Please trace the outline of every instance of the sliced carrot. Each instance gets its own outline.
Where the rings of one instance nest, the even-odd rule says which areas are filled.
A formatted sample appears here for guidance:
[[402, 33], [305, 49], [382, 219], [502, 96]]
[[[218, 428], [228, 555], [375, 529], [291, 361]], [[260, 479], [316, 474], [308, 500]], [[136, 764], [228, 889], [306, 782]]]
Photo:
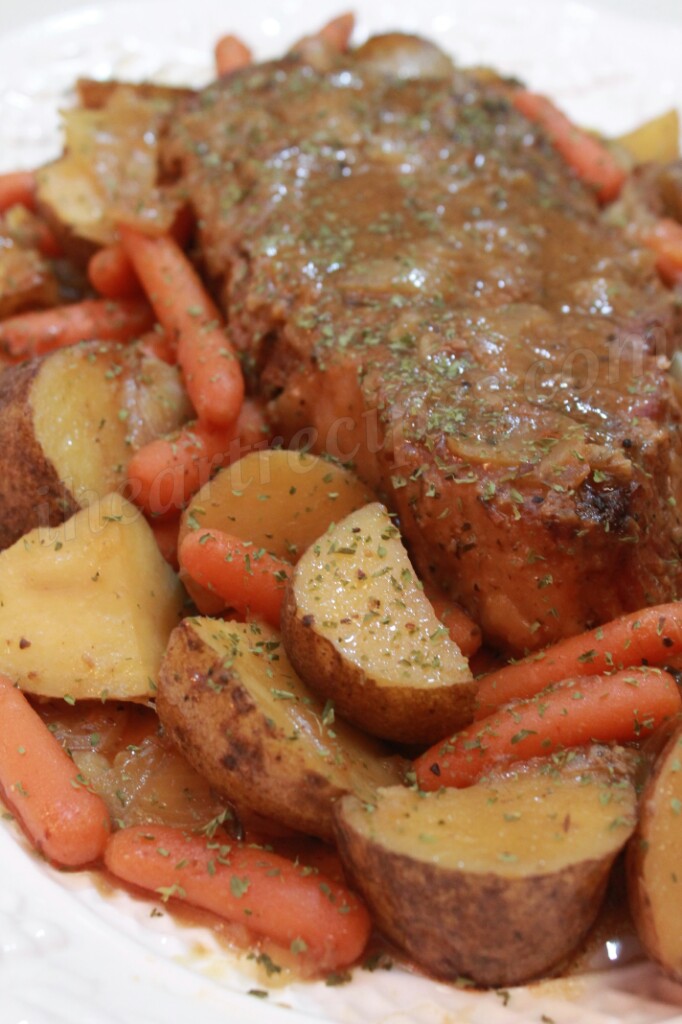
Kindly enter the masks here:
[[473, 656], [478, 650], [482, 641], [482, 636], [480, 628], [459, 605], [450, 599], [434, 585], [424, 583], [424, 593], [433, 607], [439, 621], [447, 628], [451, 638], [459, 647], [466, 658]]
[[88, 300], [43, 310], [24, 313], [7, 319], [0, 323], [0, 349], [15, 359], [29, 358], [83, 341], [96, 340], [113, 340], [125, 342], [135, 339], [151, 328], [154, 322], [154, 316], [151, 308], [144, 300], [122, 300], [118, 302], [100, 299]]
[[623, 616], [595, 629], [561, 641], [520, 661], [493, 672], [480, 681], [477, 697], [479, 718], [512, 700], [533, 696], [551, 684], [572, 677], [600, 674], [641, 664], [663, 666], [674, 656], [682, 652], [682, 603], [675, 602], [646, 608]]
[[185, 426], [175, 436], [155, 440], [146, 445], [133, 455], [128, 466], [128, 496], [151, 517], [172, 518], [177, 516], [194, 493], [206, 482], [217, 469], [229, 464], [253, 449], [267, 445], [267, 431], [261, 407], [257, 402], [247, 399], [243, 404], [237, 421], [224, 430], [213, 430], [196, 422]]
[[633, 669], [607, 675], [595, 675], [566, 680], [547, 689], [534, 697], [507, 705], [484, 719], [432, 747], [415, 761], [415, 767], [418, 784], [423, 790], [433, 790], [445, 786], [463, 787], [473, 784], [494, 768], [539, 756], [549, 756], [559, 750], [582, 746], [593, 741], [626, 743], [646, 737], [658, 726], [682, 710], [682, 699], [674, 679], [669, 673], [655, 669]]
[[229, 427], [237, 419], [244, 396], [244, 381], [237, 354], [226, 337], [222, 318], [194, 268], [177, 243], [169, 236], [149, 237], [129, 227], [120, 226], [122, 244], [136, 271], [159, 321], [171, 338], [177, 337], [178, 362], [183, 372], [186, 388], [199, 418], [205, 425], [215, 428]]
[[235, 609], [238, 613], [247, 614], [263, 619], [275, 627], [279, 627], [281, 608], [286, 585], [293, 571], [291, 564], [246, 541], [218, 530], [203, 531], [199, 530], [185, 535], [179, 550], [179, 565], [196, 583], [221, 597], [227, 606]]
[[31, 210], [35, 210], [35, 197], [36, 185], [35, 174], [31, 171], [19, 171], [0, 174], [0, 213], [17, 204], [22, 205]]
[[0, 675], [0, 785], [7, 801], [16, 814], [35, 847], [49, 860], [63, 867], [80, 867], [97, 861], [102, 855], [108, 838], [110, 823], [109, 814], [102, 799], [88, 790], [78, 774], [78, 769], [23, 694], [7, 677]]
[[318, 37], [331, 47], [341, 52], [345, 52], [348, 48], [355, 26], [355, 15], [349, 11], [329, 21], [317, 34]]
[[249, 47], [234, 35], [228, 34], [219, 38], [215, 46], [214, 52], [217, 76], [221, 77], [248, 66], [252, 63], [252, 53]]
[[600, 202], [605, 203], [612, 201], [619, 195], [627, 175], [607, 146], [583, 129], [577, 126], [545, 96], [525, 90], [518, 90], [513, 93], [512, 100], [516, 109], [530, 120], [543, 128], [557, 150], [583, 181], [593, 189]]
[[171, 898], [181, 900], [247, 927], [255, 934], [269, 939], [300, 955], [302, 961], [323, 973], [350, 966], [362, 954], [369, 937], [371, 926], [367, 909], [347, 887], [263, 848], [213, 841], [169, 827], [145, 825], [123, 829], [112, 836], [106, 849], [105, 862], [110, 872], [126, 882], [156, 894], [165, 900]]
[[142, 288], [133, 266], [122, 246], [118, 244], [113, 244], [97, 250], [89, 260], [87, 271], [89, 280], [95, 290], [105, 298], [114, 299], [124, 299], [140, 297], [143, 293]]
[[670, 218], [661, 218], [655, 222], [651, 228], [643, 234], [643, 243], [654, 251], [657, 257], [657, 268], [664, 281], [671, 286], [682, 282], [682, 224]]

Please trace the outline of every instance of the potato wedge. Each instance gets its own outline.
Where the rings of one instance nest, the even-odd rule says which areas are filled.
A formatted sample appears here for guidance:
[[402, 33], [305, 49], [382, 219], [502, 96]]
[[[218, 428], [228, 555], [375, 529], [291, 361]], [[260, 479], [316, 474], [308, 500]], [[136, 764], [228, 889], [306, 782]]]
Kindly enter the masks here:
[[462, 790], [446, 789], [426, 794], [403, 787], [381, 789], [374, 805], [368, 806], [352, 796], [343, 797], [334, 808], [338, 846], [346, 868], [384, 933], [431, 973], [448, 980], [465, 976], [486, 987], [519, 984], [551, 971], [573, 950], [596, 917], [614, 858], [630, 836], [635, 824], [635, 790], [627, 783], [613, 785], [588, 775], [578, 778], [540, 772], [514, 775], [490, 785], [481, 784]]
[[292, 670], [277, 634], [267, 627], [203, 618], [184, 619], [173, 632], [159, 675], [157, 710], [165, 729], [196, 770], [235, 805], [324, 839], [332, 838], [332, 805], [344, 792], [356, 793], [361, 800], [372, 799], [378, 786], [399, 782], [401, 761], [388, 755], [384, 748], [334, 718], [333, 710], [311, 696]]
[[384, 506], [375, 502], [347, 516], [310, 547], [298, 562], [282, 608], [282, 633], [288, 656], [301, 678], [318, 694], [331, 702], [342, 717], [373, 735], [398, 742], [421, 744], [432, 743], [472, 721], [476, 687], [467, 662], [438, 620], [417, 579], [399, 535]]
[[[253, 543], [280, 557], [293, 561], [333, 523], [373, 500], [375, 496], [351, 471], [316, 455], [281, 449], [267, 449], [246, 455], [221, 471], [195, 495], [182, 517], [179, 544], [188, 531], [195, 529], [219, 529]], [[202, 610], [216, 613], [222, 610], [224, 603], [182, 575], [191, 597], [200, 596]]]
[[118, 494], [110, 494], [57, 527], [34, 530], [0, 554], [0, 671], [16, 681], [23, 690], [46, 697], [85, 699], [144, 699], [153, 695], [159, 665], [170, 634], [180, 619], [184, 598], [181, 586], [160, 553], [151, 529], [139, 511]]
[[55, 525], [107, 493], [123, 487], [131, 451], [156, 436], [178, 428], [190, 411], [177, 369], [132, 347], [93, 342], [59, 350], [45, 357], [7, 368], [0, 379], [0, 549], [5, 548], [35, 526]]
[[648, 953], [675, 980], [682, 981], [682, 930], [679, 925], [682, 914], [682, 868], [679, 863], [682, 847], [682, 718], [677, 723], [657, 760], [641, 796], [638, 828], [628, 847], [627, 864], [629, 903], [640, 940]]

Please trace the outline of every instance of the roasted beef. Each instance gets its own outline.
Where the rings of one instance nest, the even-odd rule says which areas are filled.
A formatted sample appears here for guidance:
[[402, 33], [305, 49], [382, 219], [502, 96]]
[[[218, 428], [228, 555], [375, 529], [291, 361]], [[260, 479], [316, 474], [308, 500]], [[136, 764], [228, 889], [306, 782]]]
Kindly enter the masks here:
[[164, 148], [166, 173], [180, 177], [199, 218], [201, 259], [220, 296], [252, 386], [267, 397], [272, 416], [286, 443], [307, 443], [353, 464], [397, 512], [418, 569], [447, 589], [479, 621], [489, 642], [512, 654], [531, 649], [643, 605], [674, 598], [680, 589], [682, 479], [679, 399], [666, 359], [681, 337], [679, 306], [657, 278], [652, 257], [605, 220], [593, 195], [564, 163], [542, 132], [513, 110], [508, 97], [512, 84], [486, 72], [457, 70], [439, 50], [417, 39], [395, 35], [375, 39], [348, 54], [333, 53], [313, 40], [283, 59], [242, 70], [205, 89], [178, 114]]

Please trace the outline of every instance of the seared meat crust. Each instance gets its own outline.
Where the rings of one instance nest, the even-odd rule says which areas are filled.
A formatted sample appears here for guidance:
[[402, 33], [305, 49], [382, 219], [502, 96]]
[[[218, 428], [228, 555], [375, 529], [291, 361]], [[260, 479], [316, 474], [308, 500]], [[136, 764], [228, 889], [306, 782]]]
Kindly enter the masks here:
[[286, 442], [306, 443], [351, 462], [397, 512], [417, 566], [450, 592], [480, 623], [488, 640], [510, 654], [533, 649], [637, 607], [674, 598], [680, 590], [681, 482], [680, 404], [664, 358], [682, 334], [673, 295], [659, 283], [650, 253], [633, 247], [619, 228], [605, 224], [595, 201], [536, 128], [511, 109], [506, 83], [488, 74], [453, 69], [444, 56], [418, 40], [389, 35], [342, 56], [311, 43], [280, 61], [248, 68], [207, 88], [178, 115], [165, 145], [166, 168], [181, 177], [199, 218], [202, 259], [218, 290], [252, 384], [265, 395]]

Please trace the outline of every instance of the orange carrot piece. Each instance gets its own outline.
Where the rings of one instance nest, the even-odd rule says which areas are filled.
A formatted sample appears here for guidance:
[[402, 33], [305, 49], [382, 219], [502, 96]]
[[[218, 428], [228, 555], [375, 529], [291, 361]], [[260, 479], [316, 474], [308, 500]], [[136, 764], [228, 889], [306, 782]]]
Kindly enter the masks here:
[[281, 610], [286, 584], [292, 573], [291, 564], [261, 549], [256, 548], [252, 543], [217, 530], [204, 531], [200, 530], [185, 535], [179, 550], [180, 566], [196, 583], [221, 597], [227, 606], [233, 608], [239, 613], [262, 618], [271, 625], [279, 628]]
[[127, 342], [136, 338], [151, 328], [155, 319], [151, 308], [144, 300], [122, 300], [118, 302], [101, 299], [93, 299], [56, 307], [49, 309], [24, 313], [9, 318], [0, 323], [0, 349], [15, 359], [29, 358], [83, 341], [94, 340], [111, 340]]
[[178, 515], [175, 519], [151, 520], [150, 525], [160, 551], [166, 561], [177, 572], [179, 568], [178, 553], [178, 539], [180, 523], [180, 519]]
[[644, 233], [642, 241], [657, 254], [657, 268], [663, 280], [671, 286], [682, 282], [682, 224], [670, 218], [661, 218], [655, 222], [652, 228]]
[[196, 422], [185, 426], [175, 435], [169, 438], [159, 438], [139, 449], [132, 457], [128, 466], [128, 496], [150, 517], [175, 518], [191, 497], [211, 476], [217, 469], [229, 464], [253, 449], [267, 445], [265, 421], [260, 405], [248, 398], [243, 404], [237, 421], [225, 430], [213, 430]]
[[423, 790], [434, 790], [443, 786], [464, 787], [473, 784], [494, 768], [540, 756], [549, 756], [559, 750], [582, 746], [594, 741], [624, 743], [644, 738], [658, 726], [682, 710], [682, 698], [673, 677], [662, 670], [633, 668], [609, 675], [596, 675], [567, 680], [550, 687], [534, 697], [507, 705], [486, 718], [432, 747], [415, 761], [415, 767], [418, 784]]
[[531, 697], [549, 685], [571, 677], [599, 674], [642, 664], [664, 666], [670, 658], [682, 652], [682, 603], [674, 602], [644, 609], [623, 616], [590, 631], [563, 640], [552, 646], [493, 672], [480, 681], [477, 697], [478, 717], [484, 716], [494, 709], [515, 699]]
[[607, 146], [581, 128], [577, 126], [545, 96], [525, 90], [519, 90], [513, 93], [512, 101], [517, 110], [530, 120], [543, 128], [557, 150], [583, 181], [594, 190], [599, 201], [607, 204], [619, 195], [627, 175]]
[[19, 689], [5, 676], [0, 675], [0, 787], [34, 845], [50, 861], [64, 867], [80, 867], [97, 861], [102, 855], [109, 835], [110, 819], [104, 802], [82, 784], [76, 766]]
[[35, 246], [42, 255], [48, 258], [56, 259], [62, 257], [64, 253], [61, 243], [50, 227], [46, 222], [37, 218], [33, 228], [35, 235]]
[[95, 290], [104, 297], [110, 299], [124, 299], [140, 297], [144, 293], [133, 266], [123, 248], [120, 244], [113, 244], [97, 250], [89, 260], [87, 271], [89, 280]]
[[252, 62], [252, 52], [246, 44], [236, 36], [227, 34], [218, 39], [214, 52], [217, 77], [222, 77], [242, 68], [249, 66]]
[[199, 419], [206, 425], [215, 428], [229, 427], [237, 419], [244, 395], [244, 381], [237, 354], [226, 337], [221, 317], [194, 268], [177, 243], [169, 236], [149, 237], [129, 227], [120, 226], [122, 244], [134, 267], [161, 324], [171, 338], [177, 337], [178, 362], [182, 370], [186, 387]]
[[463, 609], [435, 586], [424, 583], [424, 593], [433, 607], [439, 621], [447, 628], [451, 638], [459, 647], [466, 658], [471, 657], [479, 650], [482, 640], [482, 636], [480, 628]]
[[36, 182], [34, 173], [30, 171], [19, 171], [0, 174], [0, 213], [17, 204], [22, 205], [31, 210], [35, 210], [35, 198]]
[[329, 21], [316, 35], [331, 47], [340, 52], [345, 52], [348, 48], [355, 25], [355, 17], [353, 13], [347, 12]]
[[299, 954], [302, 962], [322, 973], [350, 966], [364, 951], [371, 929], [369, 914], [363, 904], [347, 887], [263, 848], [213, 841], [166, 826], [143, 825], [124, 829], [112, 835], [105, 853], [106, 867], [118, 878], [167, 899], [178, 899], [245, 926], [258, 936], [265, 937]]
[[177, 360], [177, 350], [164, 330], [157, 326], [157, 328], [147, 332], [138, 339], [138, 345], [144, 354], [151, 355], [171, 365], [175, 364]]

